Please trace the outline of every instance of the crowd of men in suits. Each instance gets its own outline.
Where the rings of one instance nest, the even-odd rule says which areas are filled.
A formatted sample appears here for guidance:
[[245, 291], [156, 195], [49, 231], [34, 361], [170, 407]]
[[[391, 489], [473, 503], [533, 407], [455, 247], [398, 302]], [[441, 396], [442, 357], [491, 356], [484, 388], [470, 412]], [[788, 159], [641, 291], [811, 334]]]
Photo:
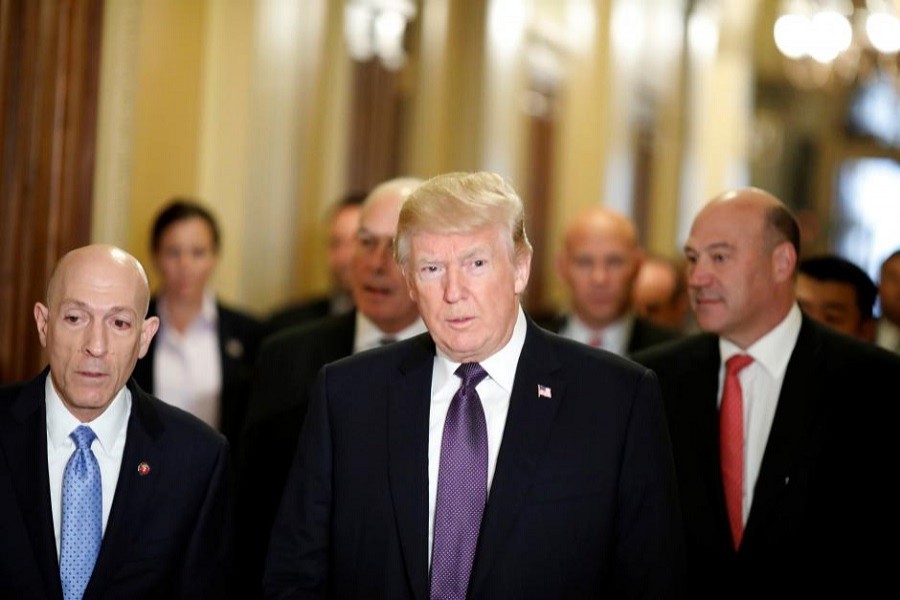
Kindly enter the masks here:
[[[606, 207], [589, 207], [572, 218], [555, 264], [570, 296], [569, 311], [535, 321], [520, 306], [533, 261], [520, 198], [510, 184], [493, 173], [452, 173], [429, 179], [397, 178], [340, 202], [332, 213], [332, 238], [344, 237], [343, 261], [335, 259], [335, 296], [274, 313], [245, 380], [240, 424], [217, 428], [155, 397], [138, 381], [159, 326], [143, 266], [120, 248], [97, 244], [74, 250], [60, 259], [34, 318], [50, 364], [36, 379], [0, 390], [0, 598], [581, 598], [588, 597], [671, 598], [811, 596], [842, 588], [863, 596], [890, 585], [889, 557], [874, 541], [895, 532], [887, 476], [898, 457], [888, 429], [896, 409], [882, 391], [893, 389], [900, 357], [884, 348], [900, 347], [900, 250], [884, 261], [879, 288], [855, 265], [833, 256], [802, 259], [798, 222], [780, 200], [758, 188], [735, 189], [712, 199], [695, 218], [686, 244], [683, 282], [674, 277], [669, 294], [637, 293], [643, 262], [680, 274], [678, 263], [646, 258], [630, 219]], [[102, 490], [80, 498], [73, 482], [80, 478]], [[84, 450], [73, 431], [87, 426], [96, 435]], [[694, 324], [685, 324], [681, 294], [687, 291]], [[877, 295], [883, 319], [872, 316]]]

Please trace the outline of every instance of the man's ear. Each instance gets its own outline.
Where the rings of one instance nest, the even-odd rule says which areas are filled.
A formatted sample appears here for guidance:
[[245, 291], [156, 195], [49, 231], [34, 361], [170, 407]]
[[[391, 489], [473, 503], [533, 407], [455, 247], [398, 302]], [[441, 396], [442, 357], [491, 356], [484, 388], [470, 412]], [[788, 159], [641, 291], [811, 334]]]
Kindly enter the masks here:
[[142, 358], [148, 353], [150, 342], [158, 330], [159, 326], [159, 318], [155, 316], [144, 319], [141, 325], [140, 346], [138, 358]]
[[519, 295], [524, 292], [530, 276], [530, 272], [532, 256], [530, 252], [521, 252], [515, 259], [514, 267], [515, 271], [515, 294]]
[[787, 241], [777, 244], [772, 254], [773, 268], [776, 280], [780, 282], [789, 280], [793, 278], [798, 258], [793, 245]]
[[49, 308], [38, 301], [34, 306], [34, 316], [41, 344], [45, 349], [47, 346], [47, 330], [49, 319]]

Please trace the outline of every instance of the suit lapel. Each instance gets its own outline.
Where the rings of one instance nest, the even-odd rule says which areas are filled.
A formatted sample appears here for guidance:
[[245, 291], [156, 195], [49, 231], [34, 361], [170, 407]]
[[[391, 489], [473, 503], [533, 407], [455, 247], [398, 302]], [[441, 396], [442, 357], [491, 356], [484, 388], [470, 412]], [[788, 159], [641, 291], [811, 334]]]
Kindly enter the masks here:
[[415, 338], [418, 343], [400, 366], [398, 375], [387, 391], [388, 425], [389, 479], [400, 542], [411, 588], [417, 598], [424, 599], [428, 597], [427, 539], [428, 533], [428, 432], [432, 375], [435, 352], [434, 345], [427, 333]]
[[502, 441], [485, 511], [471, 581], [471, 597], [478, 597], [478, 590], [485, 582], [496, 555], [501, 552], [505, 541], [517, 519], [532, 482], [535, 471], [545, 450], [559, 404], [565, 399], [565, 382], [554, 374], [560, 366], [550, 341], [530, 320], [525, 342], [516, 372]]
[[15, 493], [28, 535], [32, 551], [47, 592], [52, 597], [62, 597], [51, 504], [48, 469], [45, 396], [45, 382], [49, 372], [46, 368], [43, 373], [25, 386], [11, 408], [12, 422], [0, 422], [0, 442], [6, 455]]
[[[165, 510], [165, 507], [148, 507], [148, 500], [156, 496], [154, 492], [161, 477], [154, 477], [153, 467], [159, 464], [160, 449], [156, 439], [162, 434], [163, 424], [149, 398], [132, 380], [128, 386], [132, 394], [132, 409], [128, 421], [125, 447], [115, 493], [100, 552], [85, 597], [90, 597], [99, 590], [106, 589], [106, 581], [119, 564], [129, 543], [135, 533], [142, 525], [142, 516], [146, 510]], [[140, 464], [148, 466], [149, 472], [139, 468]]]
[[[703, 534], [715, 546], [733, 548], [721, 473], [718, 395], [718, 376], [721, 363], [717, 337], [709, 336], [696, 355], [685, 357], [685, 375], [681, 380], [686, 382], [687, 392], [672, 394], [681, 404], [676, 407], [670, 407], [671, 413], [684, 420], [679, 429], [690, 435], [693, 439], [683, 439], [679, 442], [693, 449], [688, 457], [681, 457], [679, 468], [699, 470], [695, 477], [682, 477], [682, 481], [697, 485], [699, 489], [685, 490], [690, 502], [700, 501], [697, 520], [706, 522]], [[695, 399], [687, 402], [681, 399]]]
[[745, 539], [752, 539], [753, 532], [773, 508], [781, 491], [787, 485], [791, 467], [797, 459], [801, 447], [808, 443], [810, 426], [814, 423], [815, 399], [823, 396], [824, 379], [821, 375], [821, 357], [819, 340], [805, 317], [798, 339], [787, 368], [778, 403], [754, 491], [753, 501], [745, 533]]

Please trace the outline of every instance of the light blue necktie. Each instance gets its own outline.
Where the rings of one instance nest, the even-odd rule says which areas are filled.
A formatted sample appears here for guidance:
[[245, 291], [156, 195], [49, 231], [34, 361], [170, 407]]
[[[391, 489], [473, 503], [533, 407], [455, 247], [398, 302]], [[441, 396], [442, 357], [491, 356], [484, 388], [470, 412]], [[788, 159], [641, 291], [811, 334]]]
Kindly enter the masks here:
[[91, 444], [97, 436], [87, 425], [80, 425], [69, 436], [75, 441], [76, 449], [67, 463], [63, 478], [60, 574], [65, 600], [81, 600], [90, 579], [101, 544], [102, 534], [102, 503], [101, 474], [98, 462], [91, 449]]

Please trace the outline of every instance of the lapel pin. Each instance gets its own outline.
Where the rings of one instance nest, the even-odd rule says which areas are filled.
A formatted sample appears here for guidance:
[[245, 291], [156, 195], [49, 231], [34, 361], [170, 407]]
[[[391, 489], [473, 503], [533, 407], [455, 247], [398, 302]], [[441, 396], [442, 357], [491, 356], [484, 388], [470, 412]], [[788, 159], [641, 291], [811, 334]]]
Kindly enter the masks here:
[[540, 398], [542, 397], [550, 399], [552, 396], [551, 388], [547, 386], [541, 385], [539, 384], [537, 387], [537, 397]]
[[229, 338], [226, 342], [224, 348], [225, 352], [230, 358], [239, 359], [244, 355], [244, 347], [240, 340], [236, 338]]
[[150, 473], [151, 469], [149, 465], [145, 462], [142, 462], [138, 465], [137, 470], [139, 475], [144, 476]]

